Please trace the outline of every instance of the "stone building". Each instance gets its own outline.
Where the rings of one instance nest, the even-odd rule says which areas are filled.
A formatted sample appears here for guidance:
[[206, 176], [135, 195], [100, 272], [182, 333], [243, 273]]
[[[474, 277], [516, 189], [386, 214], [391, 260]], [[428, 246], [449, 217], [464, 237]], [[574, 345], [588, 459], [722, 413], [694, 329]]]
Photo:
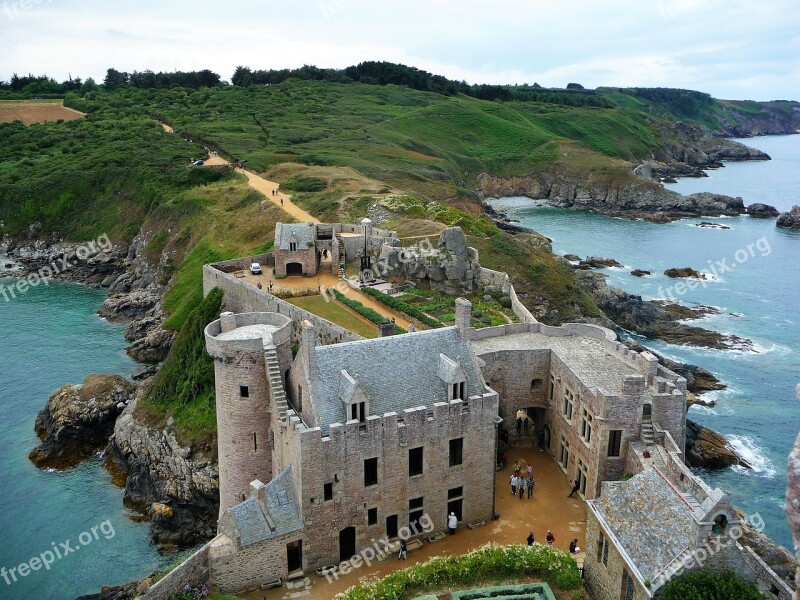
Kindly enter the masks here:
[[321, 269], [336, 273], [344, 262], [367, 255], [375, 259], [379, 257], [384, 247], [399, 246], [396, 232], [375, 228], [369, 219], [363, 219], [360, 225], [345, 224], [299, 223], [276, 223], [274, 242], [274, 260], [275, 276], [282, 277], [296, 275], [315, 276]]
[[[210, 577], [222, 591], [235, 591], [345, 561], [380, 537], [397, 538], [404, 528], [413, 537], [445, 530], [448, 513], [455, 512], [462, 524], [490, 520], [494, 513], [495, 454], [498, 394], [487, 387], [469, 344], [470, 303], [458, 300], [457, 326], [409, 334], [322, 346], [310, 321], [303, 323], [300, 345], [292, 366], [284, 373], [286, 318], [272, 313], [225, 314], [206, 328], [206, 343], [215, 363], [218, 401], [221, 514], [218, 533], [209, 550]], [[282, 506], [294, 516], [287, 525], [278, 518]], [[423, 532], [423, 521], [433, 526]]]
[[602, 497], [589, 501], [584, 577], [593, 599], [602, 600], [642, 600], [655, 597], [672, 578], [682, 573], [703, 569], [718, 572], [732, 571], [747, 581], [755, 584], [768, 597], [791, 600], [794, 593], [752, 549], [738, 543], [744, 523], [720, 488], [712, 490], [683, 464], [680, 451], [667, 440], [667, 445], [632, 445], [629, 450], [639, 471], [630, 480], [604, 483]]

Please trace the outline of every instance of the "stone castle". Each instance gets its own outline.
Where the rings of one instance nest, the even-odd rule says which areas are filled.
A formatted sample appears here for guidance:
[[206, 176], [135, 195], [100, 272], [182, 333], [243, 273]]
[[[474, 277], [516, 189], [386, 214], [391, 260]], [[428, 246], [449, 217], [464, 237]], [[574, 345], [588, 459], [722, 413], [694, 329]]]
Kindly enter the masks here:
[[[232, 272], [252, 258], [204, 266], [204, 291], [222, 287], [227, 311], [205, 328], [206, 346], [215, 363], [219, 456], [220, 516], [218, 534], [184, 570], [205, 564], [208, 579], [224, 593], [274, 585], [346, 561], [378, 538], [421, 537], [444, 531], [451, 511], [461, 524], [476, 524], [493, 519], [497, 445], [501, 424], [527, 414], [535, 437], [589, 505], [584, 576], [594, 599], [650, 599], [676, 573], [712, 565], [732, 569], [782, 600], [791, 599], [791, 590], [760, 558], [735, 540], [707, 561], [687, 561], [713, 541], [726, 541], [742, 522], [722, 490], [712, 490], [683, 464], [686, 429], [686, 380], [663, 367], [652, 354], [631, 351], [608, 329], [586, 324], [544, 325], [515, 303], [520, 323], [473, 330], [469, 301], [457, 299], [455, 326], [366, 340], [235, 277]], [[281, 232], [290, 253], [300, 252], [304, 241], [292, 228]], [[286, 256], [276, 235], [276, 251], [271, 260], [278, 273]], [[512, 446], [519, 435], [512, 424], [506, 431]], [[418, 524], [425, 517], [433, 528], [422, 533]], [[304, 242], [308, 251], [319, 241], [314, 235]], [[373, 245], [377, 258], [384, 244]]]

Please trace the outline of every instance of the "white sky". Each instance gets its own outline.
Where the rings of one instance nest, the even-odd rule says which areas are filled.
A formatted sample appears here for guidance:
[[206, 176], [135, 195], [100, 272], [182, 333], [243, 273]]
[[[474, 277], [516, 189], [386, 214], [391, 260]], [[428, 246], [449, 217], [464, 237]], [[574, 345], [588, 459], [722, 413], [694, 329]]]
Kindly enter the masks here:
[[310, 0], [209, 2], [196, 0], [118, 2], [114, 0], [0, 0], [0, 79], [7, 80], [12, 73], [46, 73], [61, 81], [69, 75], [102, 79], [108, 66], [123, 70], [198, 70], [207, 67], [229, 80], [237, 64], [257, 69], [296, 67], [311, 63], [321, 67], [344, 67], [367, 59], [399, 62], [472, 83], [536, 83], [560, 88], [573, 81], [592, 88], [599, 85], [684, 87], [708, 92], [717, 97], [733, 99], [800, 99], [800, 2], [793, 0], [458, 0]]

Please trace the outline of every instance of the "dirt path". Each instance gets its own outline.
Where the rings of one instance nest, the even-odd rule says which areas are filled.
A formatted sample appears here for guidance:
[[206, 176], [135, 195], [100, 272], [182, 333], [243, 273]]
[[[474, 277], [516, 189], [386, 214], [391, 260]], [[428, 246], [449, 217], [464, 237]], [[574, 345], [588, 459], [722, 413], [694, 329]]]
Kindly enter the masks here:
[[165, 132], [170, 133], [174, 133], [174, 129], [170, 126], [165, 123], [162, 122], [161, 125]]
[[[510, 465], [497, 473], [496, 490], [496, 511], [501, 518], [476, 529], [460, 528], [455, 535], [433, 543], [426, 542], [421, 549], [409, 553], [408, 561], [400, 561], [394, 557], [362, 567], [329, 583], [326, 578], [308, 574], [311, 585], [303, 590], [304, 600], [328, 600], [353, 585], [377, 580], [399, 569], [423, 562], [432, 557], [465, 553], [489, 542], [500, 544], [524, 544], [529, 532], [533, 530], [536, 540], [543, 543], [548, 529], [557, 537], [554, 546], [566, 551], [572, 538], [577, 538], [579, 547], [583, 549], [585, 543], [586, 505], [581, 498], [567, 498], [571, 487], [558, 466], [546, 453], [532, 448], [511, 448]], [[513, 461], [518, 460], [531, 462], [536, 483], [536, 488], [531, 499], [512, 497], [508, 481], [513, 469]], [[239, 595], [248, 600], [288, 600], [297, 596], [299, 590], [283, 587], [267, 591], [260, 591]]]

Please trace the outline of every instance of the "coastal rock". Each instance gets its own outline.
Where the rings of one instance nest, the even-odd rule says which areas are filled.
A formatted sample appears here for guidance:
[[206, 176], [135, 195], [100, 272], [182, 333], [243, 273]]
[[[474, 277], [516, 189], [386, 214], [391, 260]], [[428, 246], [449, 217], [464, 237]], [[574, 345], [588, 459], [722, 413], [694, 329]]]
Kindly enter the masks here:
[[165, 359], [176, 337], [175, 332], [163, 329], [159, 327], [144, 337], [137, 340], [127, 349], [127, 353], [136, 361], [146, 363], [159, 363]]
[[136, 385], [117, 375], [89, 375], [81, 385], [65, 385], [51, 395], [46, 406], [36, 417], [35, 430], [42, 443], [30, 452], [29, 459], [40, 468], [66, 469], [73, 466], [104, 447], [113, 431], [116, 418], [135, 395], [138, 389]]
[[657, 301], [644, 301], [641, 296], [629, 294], [621, 289], [607, 286], [605, 275], [590, 271], [576, 271], [576, 278], [579, 284], [592, 295], [597, 305], [618, 327], [635, 332], [646, 337], [660, 339], [674, 344], [698, 346], [719, 349], [745, 349], [752, 348], [752, 342], [746, 339], [680, 323], [681, 319]]
[[707, 278], [705, 275], [695, 270], [690, 267], [685, 267], [683, 268], [671, 268], [664, 271], [664, 275], [671, 278], [691, 278], [703, 280]]
[[779, 211], [773, 206], [761, 203], [755, 203], [748, 206], [746, 210], [747, 214], [755, 218], [770, 218], [779, 216]]
[[781, 213], [776, 222], [776, 226], [781, 228], [796, 229], [800, 229], [800, 206], [796, 205], [788, 212]]
[[216, 444], [210, 442], [208, 447], [183, 446], [176, 439], [169, 426], [158, 422], [149, 427], [135, 417], [137, 401], [129, 404], [117, 421], [107, 450], [114, 466], [125, 474], [125, 504], [150, 516], [152, 538], [158, 543], [185, 546], [208, 540], [215, 535], [219, 506], [218, 473], [214, 451]]
[[713, 229], [730, 230], [732, 227], [722, 224], [709, 222], [705, 221], [695, 225], [696, 227]]
[[686, 457], [690, 466], [694, 467], [712, 469], [720, 469], [735, 465], [739, 465], [748, 468], [751, 467], [732, 450], [723, 435], [687, 419], [686, 438]]
[[98, 310], [98, 315], [114, 323], [129, 322], [134, 319], [145, 317], [159, 304], [161, 296], [158, 289], [145, 289], [108, 296]]
[[115, 586], [102, 586], [100, 593], [80, 596], [75, 600], [132, 600], [140, 595], [138, 593], [139, 582], [135, 581], [123, 585]]
[[564, 257], [566, 260], [574, 262], [580, 261], [581, 259], [578, 255], [572, 254], [565, 254]]
[[651, 275], [651, 271], [639, 269], [635, 269], [631, 271], [631, 275], [638, 277], [648, 276]]
[[585, 269], [594, 268], [605, 268], [610, 267], [623, 268], [622, 264], [612, 258], [606, 258], [595, 256], [590, 256], [580, 262], [577, 268]]

